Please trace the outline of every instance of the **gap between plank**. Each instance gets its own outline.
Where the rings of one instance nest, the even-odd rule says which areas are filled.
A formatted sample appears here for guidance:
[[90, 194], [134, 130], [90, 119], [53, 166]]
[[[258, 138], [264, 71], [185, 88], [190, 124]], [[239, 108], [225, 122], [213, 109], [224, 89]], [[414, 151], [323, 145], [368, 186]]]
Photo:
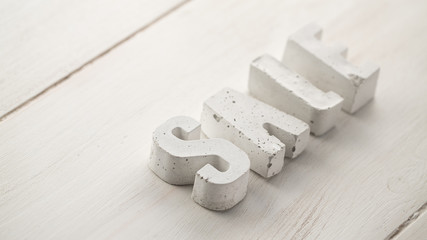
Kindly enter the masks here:
[[138, 34], [143, 31], [149, 28], [161, 20], [191, 1], [192, 0], [185, 0], [177, 4], [149, 22], [121, 40], [86, 62], [79, 67], [72, 71], [68, 74], [45, 88], [41, 91], [23, 102], [16, 107], [11, 110], [7, 112], [2, 116], [0, 118], [0, 123], [7, 119], [11, 115], [16, 112], [20, 110], [44, 94], [53, 89], [68, 79], [88, 65], [94, 63], [98, 59], [104, 56], [114, 49], [118, 47]]
[[427, 211], [427, 202], [426, 202], [417, 210], [410, 216], [409, 216], [407, 220], [405, 221], [400, 225], [391, 233], [387, 236], [385, 240], [392, 240], [397, 239], [397, 238], [400, 234], [402, 232], [418, 219], [420, 215], [422, 215], [423, 212]]

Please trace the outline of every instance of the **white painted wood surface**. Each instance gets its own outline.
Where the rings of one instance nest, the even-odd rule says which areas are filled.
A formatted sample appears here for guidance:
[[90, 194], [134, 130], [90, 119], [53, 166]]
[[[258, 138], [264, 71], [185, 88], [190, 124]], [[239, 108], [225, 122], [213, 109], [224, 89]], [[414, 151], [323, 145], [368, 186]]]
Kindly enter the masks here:
[[148, 25], [157, 18], [183, 1], [179, 0], [162, 0], [158, 1], [140, 0], [89, 0], [85, 1], [33, 0], [2, 0], [0, 4], [0, 118], [20, 105], [38, 94], [51, 85], [66, 78], [73, 72], [89, 62], [136, 31]]
[[[65, 81], [0, 122], [0, 239], [47, 238], [75, 239], [86, 238], [104, 239], [179, 238], [344, 239], [384, 239], [427, 200], [427, 86], [425, 82], [427, 55], [427, 2], [423, 1], [301, 1], [296, 2], [272, 1], [212, 1], [190, 2], [75, 74]], [[224, 213], [208, 211], [190, 200], [191, 187], [170, 186], [156, 177], [147, 167], [152, 132], [158, 124], [175, 115], [188, 115], [199, 118], [204, 99], [226, 86], [242, 91], [246, 90], [250, 61], [265, 52], [280, 58], [288, 35], [307, 23], [317, 21], [325, 30], [324, 42], [345, 42], [350, 48], [349, 59], [355, 63], [370, 60], [379, 64], [382, 68], [375, 100], [352, 116], [342, 113], [336, 128], [319, 138], [313, 138], [302, 155], [287, 163], [280, 174], [267, 181], [251, 172], [247, 196], [238, 206]]]

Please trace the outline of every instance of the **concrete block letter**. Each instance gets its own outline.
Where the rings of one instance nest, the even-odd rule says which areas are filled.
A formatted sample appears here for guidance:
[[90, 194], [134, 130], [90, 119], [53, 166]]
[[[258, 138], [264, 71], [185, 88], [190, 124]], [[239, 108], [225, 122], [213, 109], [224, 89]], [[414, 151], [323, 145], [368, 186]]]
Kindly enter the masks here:
[[284, 163], [284, 157], [294, 158], [300, 154], [305, 148], [308, 142], [310, 129], [308, 125], [302, 121], [292, 116], [282, 112], [262, 102], [231, 89], [224, 89], [204, 102], [201, 120], [203, 134], [210, 138], [223, 138], [230, 141], [247, 153], [251, 162], [251, 169], [264, 177], [270, 177], [280, 172]]
[[343, 110], [349, 113], [354, 113], [368, 102], [374, 97], [377, 81], [379, 74], [379, 67], [373, 64], [366, 64], [359, 67], [350, 64], [345, 58], [347, 51], [346, 47], [338, 46], [330, 47], [323, 44], [319, 41], [322, 31], [320, 27], [314, 24], [310, 24], [295, 33], [289, 37], [282, 61], [287, 67], [303, 76], [316, 86], [324, 91], [333, 91], [338, 94], [344, 99], [343, 106]]
[[150, 157], [149, 166], [156, 175], [169, 184], [180, 185], [194, 184], [192, 195], [192, 199], [203, 207], [213, 210], [226, 210], [231, 208], [241, 201], [245, 197], [247, 190], [250, 162], [247, 155], [237, 147], [228, 141], [223, 139], [199, 139], [200, 135], [200, 124], [192, 118], [186, 117], [174, 117], [157, 128], [153, 134], [153, 143]]
[[326, 93], [316, 87], [303, 77], [291, 71], [277, 60], [267, 54], [254, 60], [251, 65], [248, 85], [250, 93], [256, 98], [280, 110], [298, 118], [309, 124], [311, 132], [315, 135], [319, 136], [331, 129], [335, 125], [338, 115], [341, 111], [343, 99], [337, 94], [330, 91]]

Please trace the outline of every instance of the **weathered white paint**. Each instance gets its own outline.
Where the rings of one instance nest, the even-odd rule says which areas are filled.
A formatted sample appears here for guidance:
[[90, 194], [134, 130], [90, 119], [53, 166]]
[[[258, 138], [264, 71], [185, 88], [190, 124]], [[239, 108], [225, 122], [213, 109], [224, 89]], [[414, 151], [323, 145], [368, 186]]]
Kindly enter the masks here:
[[309, 24], [298, 31], [289, 37], [283, 57], [282, 61], [287, 67], [303, 76], [316, 86], [325, 91], [334, 91], [344, 98], [343, 106], [343, 110], [349, 113], [353, 113], [370, 101], [374, 97], [379, 71], [379, 67], [371, 63], [365, 64], [358, 67], [351, 64], [345, 59], [347, 53], [347, 49], [340, 45], [330, 47], [323, 44], [319, 41], [323, 30], [316, 24]]
[[221, 139], [209, 139], [199, 140], [200, 134], [200, 124], [192, 118], [186, 117], [174, 117], [158, 127], [153, 134], [153, 143], [150, 157], [149, 166], [154, 173], [160, 178], [169, 184], [180, 185], [194, 184], [192, 195], [193, 200], [202, 206], [209, 209], [223, 211], [231, 208], [241, 201], [245, 197], [247, 190], [250, 163], [247, 155], [241, 150], [228, 141]]
[[228, 88], [225, 88], [204, 102], [201, 120], [202, 127], [202, 131], [208, 138], [215, 138], [219, 137], [229, 140], [247, 153], [251, 162], [251, 169], [264, 177], [270, 177], [275, 175], [281, 171], [284, 163], [284, 157], [295, 158], [304, 150], [308, 142], [309, 136], [309, 126], [300, 120], [276, 109], [258, 100]]
[[0, 4], [0, 118], [33, 98], [58, 82], [62, 81], [79, 69], [116, 46], [136, 32], [145, 28], [179, 5], [183, 4], [186, 0], [158, 0], [154, 2], [149, 0], [95, 0], [73, 1], [41, 0], [2, 0]]
[[271, 105], [280, 110], [296, 117], [304, 121], [310, 126], [310, 130], [314, 135], [318, 136], [323, 134], [334, 127], [341, 110], [343, 99], [338, 95], [331, 91], [326, 93], [316, 87], [303, 77], [298, 74], [293, 72], [274, 58], [269, 55], [263, 55], [252, 62], [250, 69], [250, 74], [248, 84], [249, 90], [251, 95], [260, 100]]
[[[0, 239], [257, 239], [326, 239], [371, 240], [384, 239], [427, 200], [427, 113], [427, 85], [425, 81], [427, 56], [427, 1], [386, 0], [370, 1], [311, 0], [283, 1], [206, 0], [191, 2], [81, 70], [68, 79], [0, 122]], [[266, 52], [280, 58], [286, 37], [309, 21], [317, 21], [328, 30], [323, 37], [326, 42], [336, 41], [349, 43], [349, 60], [359, 62], [368, 57], [381, 64], [382, 70], [374, 101], [353, 115], [341, 114], [337, 126], [322, 137], [312, 137], [305, 151], [296, 159], [287, 161], [281, 173], [270, 179], [265, 179], [250, 171], [247, 197], [232, 209], [221, 213], [205, 210], [191, 200], [192, 186], [175, 187], [162, 181], [147, 167], [154, 129], [170, 116], [185, 115], [198, 119], [205, 99], [227, 85], [242, 92], [247, 89], [248, 65], [253, 59]], [[35, 68], [38, 61], [31, 61], [26, 67]], [[123, 9], [129, 9], [129, 5], [122, 3]], [[35, 15], [40, 12], [28, 11]]]

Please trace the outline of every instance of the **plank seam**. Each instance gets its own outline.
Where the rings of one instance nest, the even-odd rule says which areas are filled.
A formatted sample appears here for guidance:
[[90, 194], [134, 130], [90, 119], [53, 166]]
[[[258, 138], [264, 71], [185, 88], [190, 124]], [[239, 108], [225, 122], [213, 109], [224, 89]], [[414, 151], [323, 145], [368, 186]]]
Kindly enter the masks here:
[[401, 224], [390, 234], [386, 237], [386, 240], [392, 240], [397, 239], [397, 238], [400, 234], [402, 232], [412, 224], [416, 221], [423, 212], [427, 211], [427, 203], [426, 201], [423, 205], [410, 216], [409, 216], [407, 220], [406, 220]]
[[65, 76], [54, 82], [38, 93], [24, 101], [16, 107], [11, 110], [7, 112], [2, 116], [0, 116], [0, 123], [5, 120], [14, 113], [17, 112], [37, 99], [41, 96], [53, 89], [80, 71], [87, 66], [93, 63], [107, 54], [114, 49], [120, 46], [138, 34], [151, 27], [158, 22], [166, 17], [186, 4], [192, 0], [184, 0], [161, 14], [149, 22], [119, 41], [86, 62], [80, 66], [73, 70]]

